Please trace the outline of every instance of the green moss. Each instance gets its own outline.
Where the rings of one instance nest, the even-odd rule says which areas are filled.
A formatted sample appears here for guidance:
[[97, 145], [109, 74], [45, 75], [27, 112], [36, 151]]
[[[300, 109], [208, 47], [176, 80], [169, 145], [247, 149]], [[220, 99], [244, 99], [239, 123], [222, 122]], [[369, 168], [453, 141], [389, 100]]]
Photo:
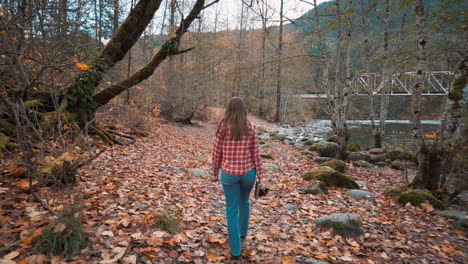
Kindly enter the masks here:
[[332, 226], [334, 230], [344, 230], [345, 226], [343, 223], [335, 222], [337, 223], [333, 223]]
[[270, 154], [263, 154], [262, 152], [261, 157], [261, 158], [270, 159], [274, 160], [272, 159], [274, 159], [272, 155]]
[[9, 142], [9, 137], [8, 137], [4, 134], [0, 132], [0, 148], [5, 148]]
[[332, 168], [342, 173], [344, 173], [345, 170], [347, 165], [346, 164], [344, 161], [338, 160], [330, 160], [332, 161], [325, 162], [320, 165], [325, 166], [327, 166]]
[[42, 101], [41, 99], [32, 99], [34, 100], [29, 100], [25, 102], [24, 103], [24, 104], [27, 110], [28, 109], [36, 107], [41, 106], [43, 102]]
[[396, 160], [392, 162], [391, 165], [392, 168], [398, 170], [402, 170], [405, 168], [405, 164], [402, 161]]
[[326, 167], [322, 167], [305, 173], [302, 177], [305, 180], [310, 180], [314, 179], [319, 180], [325, 183], [327, 187], [331, 186], [352, 189], [360, 189], [358, 184], [353, 180], [349, 177], [345, 176], [341, 173], [330, 168]]
[[352, 143], [347, 146], [347, 150], [350, 151], [356, 152], [361, 150], [360, 146], [358, 145], [360, 144]]
[[354, 225], [359, 226], [363, 225], [362, 224], [359, 220], [351, 219], [351, 220], [350, 222]]
[[391, 186], [387, 187], [384, 193], [385, 195], [390, 197], [394, 197], [403, 192], [408, 190], [408, 188], [404, 186]]
[[337, 143], [341, 140], [340, 139], [337, 135], [333, 135], [329, 137], [326, 141], [331, 142]]
[[308, 150], [311, 151], [317, 151], [317, 146], [315, 145], [313, 145], [309, 147]]
[[404, 205], [408, 203], [408, 201], [411, 205], [415, 206], [419, 206], [422, 202], [423, 203], [427, 201], [432, 204], [435, 208], [440, 209], [444, 209], [445, 207], [442, 203], [441, 201], [436, 198], [430, 193], [426, 191], [417, 189], [413, 190], [402, 192], [396, 197], [397, 202], [398, 202]]

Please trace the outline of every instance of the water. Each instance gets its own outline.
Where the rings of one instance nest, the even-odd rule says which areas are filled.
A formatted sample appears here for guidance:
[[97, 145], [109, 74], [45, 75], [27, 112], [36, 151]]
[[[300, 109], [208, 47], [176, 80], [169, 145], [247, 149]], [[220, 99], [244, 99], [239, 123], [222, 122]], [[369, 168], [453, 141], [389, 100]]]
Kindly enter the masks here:
[[[385, 133], [383, 141], [385, 146], [397, 146], [412, 149], [414, 148], [413, 141], [414, 143], [412, 132], [412, 125], [410, 120], [387, 120], [385, 123]], [[349, 120], [347, 122], [350, 134], [349, 143], [357, 143], [363, 148], [371, 148], [374, 144], [372, 132], [370, 125], [370, 120]], [[422, 129], [426, 139], [430, 140], [435, 137], [435, 135], [440, 125], [440, 120], [422, 120], [421, 122]], [[332, 126], [330, 120], [311, 120], [307, 126], [316, 127], [321, 126], [328, 127]], [[331, 136], [332, 132], [328, 130], [316, 136], [324, 138]], [[380, 122], [376, 122], [377, 125]]]

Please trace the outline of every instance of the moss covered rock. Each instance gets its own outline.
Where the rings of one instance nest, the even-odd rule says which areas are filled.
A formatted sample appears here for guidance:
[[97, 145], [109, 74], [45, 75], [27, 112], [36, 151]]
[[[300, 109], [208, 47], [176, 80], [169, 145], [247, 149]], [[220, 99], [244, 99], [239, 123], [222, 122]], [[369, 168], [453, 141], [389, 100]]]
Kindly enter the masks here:
[[326, 139], [327, 142], [331, 142], [338, 143], [340, 140], [339, 136], [335, 135], [330, 136], [328, 139]]
[[313, 223], [321, 228], [326, 229], [332, 229], [333, 232], [343, 237], [355, 237], [360, 236], [366, 234], [362, 224], [360, 218], [352, 214], [347, 214], [335, 214], [322, 217], [314, 220]]
[[384, 195], [391, 197], [395, 197], [402, 192], [407, 191], [408, 189], [407, 187], [403, 186], [390, 186], [388, 187], [387, 187], [384, 193]]
[[423, 190], [415, 189], [413, 190], [405, 191], [398, 194], [395, 199], [399, 203], [404, 205], [408, 203], [408, 201], [411, 205], [415, 206], [419, 206], [421, 203], [428, 202], [438, 209], [444, 209], [445, 207], [442, 203], [441, 201], [436, 198], [429, 192]]
[[373, 148], [369, 150], [369, 153], [375, 155], [383, 154], [385, 153], [385, 149], [381, 148]]
[[372, 165], [368, 162], [363, 160], [356, 160], [358, 161], [353, 161], [353, 166], [358, 167], [370, 168], [371, 166]]
[[332, 160], [332, 158], [326, 157], [318, 157], [313, 160], [318, 164], [322, 164], [324, 163]]
[[272, 155], [271, 154], [261, 153], [260, 156], [261, 154], [261, 158], [270, 159], [274, 159]]
[[365, 153], [357, 152], [349, 152], [347, 158], [348, 160], [352, 161], [363, 160], [368, 162], [369, 160], [370, 162], [370, 155]]
[[349, 177], [345, 176], [341, 173], [329, 167], [325, 166], [317, 169], [312, 170], [305, 173], [302, 177], [305, 180], [312, 180], [314, 179], [319, 180], [325, 183], [327, 187], [331, 186], [352, 189], [359, 189], [359, 185], [353, 180]]
[[313, 146], [321, 157], [327, 157], [334, 158], [338, 156], [339, 152], [339, 145], [333, 142], [329, 142], [324, 141], [320, 142], [310, 147], [312, 148]]
[[391, 160], [408, 160], [413, 162], [417, 162], [417, 156], [415, 152], [413, 151], [407, 151], [400, 148], [396, 148], [388, 151], [388, 155]]
[[307, 194], [328, 194], [328, 189], [325, 183], [321, 181], [315, 181], [314, 183], [308, 184], [305, 185], [300, 187], [299, 190]]
[[372, 163], [383, 162], [387, 159], [387, 155], [383, 154], [371, 154], [370, 157], [370, 162]]
[[394, 169], [399, 170], [403, 170], [405, 168], [405, 164], [401, 161], [399, 160], [394, 160], [393, 162], [392, 160], [391, 167]]
[[333, 168], [333, 169], [342, 173], [344, 173], [346, 169], [347, 165], [344, 161], [340, 160], [330, 160], [332, 161], [328, 161], [321, 164], [323, 166], [327, 166]]
[[361, 150], [360, 146], [358, 145], [360, 144], [352, 143], [348, 145], [347, 148], [348, 151], [356, 152]]
[[378, 161], [380, 162], [376, 162], [375, 165], [379, 167], [384, 167], [388, 165], [390, 165], [384, 161]]

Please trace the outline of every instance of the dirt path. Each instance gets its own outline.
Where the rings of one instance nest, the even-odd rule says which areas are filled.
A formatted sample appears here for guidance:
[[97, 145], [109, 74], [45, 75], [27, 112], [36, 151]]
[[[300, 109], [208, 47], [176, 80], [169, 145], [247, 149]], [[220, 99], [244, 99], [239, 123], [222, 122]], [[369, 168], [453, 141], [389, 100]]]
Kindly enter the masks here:
[[[149, 137], [139, 139], [136, 144], [129, 146], [117, 146], [103, 154], [89, 166], [80, 172], [80, 182], [75, 189], [57, 199], [57, 203], [66, 198], [77, 201], [81, 206], [86, 229], [90, 234], [90, 246], [83, 251], [84, 263], [97, 263], [103, 259], [119, 261], [123, 263], [185, 263], [229, 262], [224, 210], [224, 200], [220, 184], [214, 184], [205, 177], [193, 176], [188, 169], [199, 168], [209, 172], [214, 125], [205, 122], [193, 127], [168, 123], [154, 129]], [[349, 168], [346, 174], [357, 180], [366, 181], [368, 190], [376, 195], [376, 203], [356, 202], [342, 189], [331, 189], [329, 195], [310, 195], [298, 193], [297, 189], [305, 183], [300, 177], [304, 172], [317, 166], [311, 159], [304, 156], [292, 146], [269, 140], [261, 149], [262, 153], [272, 154], [275, 160], [264, 160], [264, 162], [279, 165], [281, 170], [266, 165], [265, 170], [270, 180], [271, 193], [266, 197], [252, 202], [251, 228], [242, 252], [249, 263], [311, 263], [305, 260], [317, 259], [338, 263], [466, 263], [467, 235], [450, 229], [450, 221], [419, 208], [399, 206], [381, 194], [386, 187], [400, 182], [401, 178], [397, 172], [391, 169], [377, 169]], [[367, 234], [359, 239], [345, 239], [323, 230], [318, 230], [312, 222], [315, 218], [334, 213], [351, 213], [360, 216]], [[183, 224], [182, 231], [172, 235], [153, 226], [154, 219], [168, 211]], [[256, 119], [256, 123], [267, 124]], [[70, 259], [77, 261], [79, 257]]]

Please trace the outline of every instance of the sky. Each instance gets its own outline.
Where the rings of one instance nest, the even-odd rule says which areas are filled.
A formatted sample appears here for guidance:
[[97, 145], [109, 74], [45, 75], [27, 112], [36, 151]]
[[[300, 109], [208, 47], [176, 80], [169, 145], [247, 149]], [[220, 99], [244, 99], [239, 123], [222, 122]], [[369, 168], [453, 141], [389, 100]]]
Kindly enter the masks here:
[[[216, 13], [218, 13], [218, 19], [217, 30], [235, 29], [239, 29], [239, 19], [241, 11], [241, 0], [220, 0], [218, 3], [204, 10], [203, 16], [202, 31], [212, 31], [214, 28]], [[249, 16], [246, 20], [246, 29], [261, 28], [260, 16], [258, 14], [258, 4], [263, 2], [267, 3], [270, 14], [268, 26], [277, 25], [279, 24], [279, 17], [281, 0], [242, 0], [246, 3], [251, 3], [252, 8], [248, 8], [244, 7]], [[284, 18], [294, 20], [313, 8], [313, 0], [284, 0]], [[160, 28], [165, 12], [167, 4], [169, 0], [165, 0], [155, 15], [156, 28]], [[195, 0], [177, 0], [177, 1], [182, 12], [187, 15]], [[125, 0], [122, 4], [124, 9], [129, 10], [130, 0]], [[329, 1], [330, 0], [317, 0], [317, 4]], [[205, 3], [210, 3], [214, 0], [206, 0]], [[167, 25], [167, 18], [164, 24]], [[257, 14], [252, 10], [253, 8]]]
[[[231, 29], [238, 28], [241, 6], [241, 0], [220, 0], [218, 7], [222, 13], [220, 15], [227, 18], [227, 23], [226, 27], [228, 27]], [[301, 0], [284, 0], [284, 17], [291, 19], [295, 19], [299, 17], [309, 10], [314, 7], [308, 3], [313, 3], [313, 0], [299, 1]], [[243, 0], [247, 3], [253, 2], [253, 8], [258, 9], [257, 1], [260, 2], [265, 1], [269, 5], [269, 9], [271, 9], [272, 14], [270, 26], [271, 25], [279, 24], [279, 20], [280, 6], [281, 0]], [[261, 23], [258, 20], [258, 16], [254, 15], [257, 19], [250, 19], [249, 25], [255, 28], [261, 27]], [[317, 4], [328, 1], [326, 0], [317, 0]], [[252, 15], [253, 11], [249, 10]]]

